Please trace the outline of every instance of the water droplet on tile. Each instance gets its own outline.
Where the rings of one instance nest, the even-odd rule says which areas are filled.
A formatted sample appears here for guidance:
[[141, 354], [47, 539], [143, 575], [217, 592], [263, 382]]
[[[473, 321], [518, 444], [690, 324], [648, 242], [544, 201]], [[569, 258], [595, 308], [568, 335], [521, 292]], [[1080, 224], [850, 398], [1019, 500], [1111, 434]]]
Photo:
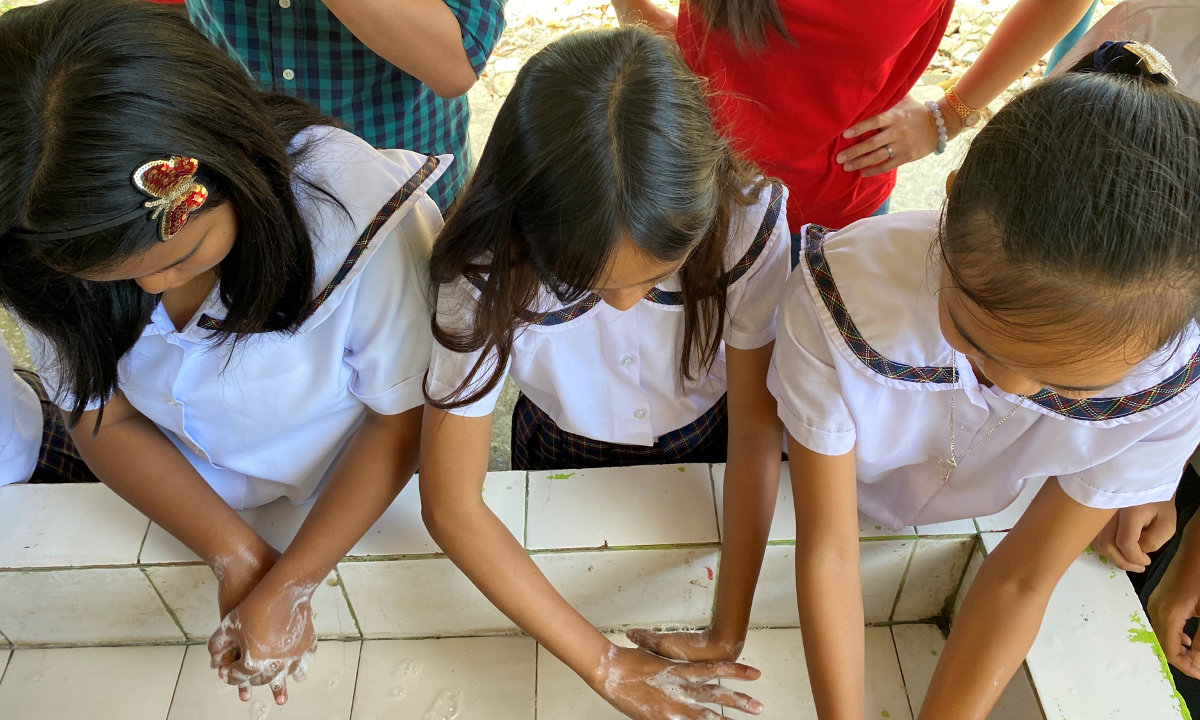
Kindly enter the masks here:
[[403, 699], [406, 695], [406, 690], [402, 687], [396, 686], [391, 688], [389, 692], [389, 696], [395, 699]]
[[459, 716], [462, 703], [462, 692], [455, 689], [442, 689], [435, 698], [431, 706], [422, 717], [422, 720], [456, 720]]
[[336, 688], [339, 683], [337, 678], [331, 678], [326, 683], [328, 688], [332, 689]]
[[392, 675], [393, 679], [401, 680], [414, 678], [418, 677], [421, 673], [422, 668], [419, 664], [412, 661], [406, 661], [397, 665], [393, 668]]
[[255, 701], [250, 708], [250, 716], [252, 720], [265, 720], [270, 712], [270, 708], [262, 701]]
[[36, 672], [29, 677], [30, 681], [36, 683], [42, 682], [44, 680], [44, 676], [41, 672]]

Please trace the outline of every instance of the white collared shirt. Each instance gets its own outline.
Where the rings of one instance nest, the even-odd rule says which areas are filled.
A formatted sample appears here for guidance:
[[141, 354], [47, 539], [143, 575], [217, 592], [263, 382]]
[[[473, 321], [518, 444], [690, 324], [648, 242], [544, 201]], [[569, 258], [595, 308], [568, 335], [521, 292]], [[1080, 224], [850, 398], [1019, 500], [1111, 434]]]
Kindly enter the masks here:
[[14, 373], [11, 357], [5, 344], [0, 341], [0, 485], [27, 481], [34, 470], [40, 450], [43, 432], [43, 417], [40, 402], [33, 390], [26, 382]]
[[[859, 506], [865, 513], [896, 528], [992, 514], [1011, 504], [1028, 480], [1056, 476], [1066, 493], [1081, 504], [1101, 508], [1125, 507], [1171, 498], [1184, 464], [1200, 440], [1198, 405], [1200, 364], [1189, 364], [1200, 347], [1200, 330], [1191, 323], [1180, 340], [1151, 355], [1118, 384], [1085, 401], [1022, 398], [979, 384], [965, 356], [952, 350], [940, 333], [936, 294], [941, 266], [931, 249], [939, 219], [935, 212], [919, 212], [864, 219], [816, 243], [807, 237], [804, 255], [786, 290], [780, 309], [780, 329], [767, 382], [789, 434], [807, 448], [828, 455], [856, 452]], [[959, 463], [947, 482], [943, 483], [949, 451], [950, 396], [954, 397], [955, 442]]]
[[[310, 498], [369, 407], [380, 414], [395, 415], [423, 404], [422, 377], [427, 367], [432, 339], [429, 327], [428, 254], [443, 221], [437, 207], [425, 194], [451, 161], [446, 155], [381, 227], [341, 282], [295, 333], [252, 334], [241, 337], [229, 363], [229, 345], [212, 345], [209, 331], [196, 325], [203, 315], [223, 319], [226, 311], [216, 287], [184, 330], [178, 332], [160, 304], [134, 348], [119, 363], [120, 390], [138, 411], [157, 424], [217, 492], [234, 508], [255, 507], [285, 495], [295, 503]], [[384, 204], [427, 163], [427, 156], [401, 150], [377, 151], [350, 133], [329, 127], [312, 127], [299, 134], [293, 144], [311, 142], [312, 151], [298, 172], [335, 195], [350, 214], [325, 199], [311, 200], [299, 183], [293, 184], [313, 242], [316, 259], [316, 291], [324, 290], [337, 273], [361, 234]], [[31, 335], [30, 350], [44, 371], [51, 367], [44, 343]], [[53, 398], [53, 372], [43, 372]], [[70, 397], [58, 401], [69, 407]]]
[[[506, 371], [521, 391], [565, 431], [611, 443], [652, 446], [660, 435], [690, 424], [716, 404], [726, 390], [724, 345], [709, 371], [690, 381], [681, 378], [678, 367], [682, 351], [683, 308], [642, 299], [632, 308], [621, 312], [601, 301], [579, 316], [556, 325], [527, 325], [518, 330]], [[786, 219], [786, 190], [779, 186], [778, 215], [763, 248], [748, 270], [728, 287], [723, 343], [739, 349], [755, 349], [774, 340], [776, 308], [788, 270], [790, 239]], [[772, 189], [768, 187], [733, 219], [724, 263], [731, 268], [750, 250], [771, 204]], [[455, 353], [435, 343], [428, 380], [431, 397], [448, 398], [466, 376], [480, 353]], [[442, 286], [438, 301], [438, 322], [444, 327], [467, 327], [479, 300], [479, 292], [465, 279]], [[493, 412], [500, 384], [483, 399], [450, 412], [467, 416], [484, 416]], [[552, 313], [563, 310], [563, 305], [544, 289], [536, 311]], [[679, 291], [677, 274], [657, 286], [661, 291]]]

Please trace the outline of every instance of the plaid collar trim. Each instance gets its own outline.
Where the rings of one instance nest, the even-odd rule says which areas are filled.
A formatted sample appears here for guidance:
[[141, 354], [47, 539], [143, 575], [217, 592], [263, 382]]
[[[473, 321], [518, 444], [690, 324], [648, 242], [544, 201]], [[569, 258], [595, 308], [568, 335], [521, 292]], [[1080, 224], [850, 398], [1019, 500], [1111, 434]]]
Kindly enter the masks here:
[[[782, 206], [783, 185], [774, 181], [770, 186], [770, 197], [766, 211], [754, 238], [746, 252], [732, 268], [725, 273], [724, 281], [727, 288], [744, 276], [765, 249], [777, 223]], [[578, 318], [593, 309], [601, 300], [599, 295], [591, 293], [572, 305], [558, 310], [530, 315], [526, 324], [545, 326], [556, 326]], [[646, 301], [665, 306], [680, 306], [684, 304], [683, 292], [663, 290], [654, 286], [644, 297]], [[482, 274], [469, 270], [463, 276], [481, 293], [486, 283]]]
[[[941, 366], [917, 367], [891, 360], [874, 349], [865, 339], [852, 319], [840, 294], [824, 253], [823, 243], [830, 230], [821, 226], [809, 225], [805, 227], [805, 261], [818, 291], [843, 340], [858, 360], [878, 374], [890, 379], [918, 383], [952, 384], [955, 376], [954, 368]], [[1169, 377], [1153, 386], [1129, 395], [1080, 399], [1066, 398], [1046, 388], [1024, 399], [1054, 414], [1081, 421], [1104, 421], [1122, 418], [1156, 407], [1176, 397], [1200, 379], [1200, 347], [1183, 366]]]
[[[310, 302], [303, 314], [300, 323], [305, 322], [311, 318], [345, 279], [367, 248], [380, 229], [432, 174], [441, 163], [436, 156], [428, 156], [425, 162], [381, 208], [360, 235], [348, 253], [341, 266], [329, 283]], [[204, 314], [197, 323], [198, 328], [218, 332], [221, 328], [221, 320]]]

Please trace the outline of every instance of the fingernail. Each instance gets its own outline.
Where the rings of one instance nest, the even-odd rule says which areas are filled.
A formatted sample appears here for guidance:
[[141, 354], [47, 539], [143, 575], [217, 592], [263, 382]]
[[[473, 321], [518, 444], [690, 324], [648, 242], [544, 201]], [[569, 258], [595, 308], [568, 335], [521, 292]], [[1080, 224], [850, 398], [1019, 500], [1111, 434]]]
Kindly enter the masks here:
[[762, 703], [756, 701], [749, 704], [749, 712], [756, 715], [761, 713], [763, 709]]
[[843, 132], [843, 137], [846, 138], [851, 138], [855, 136], [855, 132], [851, 129], [848, 129]]
[[846, 159], [844, 154], [840, 154], [835, 157], [835, 161], [839, 164], [841, 164], [845, 163]]

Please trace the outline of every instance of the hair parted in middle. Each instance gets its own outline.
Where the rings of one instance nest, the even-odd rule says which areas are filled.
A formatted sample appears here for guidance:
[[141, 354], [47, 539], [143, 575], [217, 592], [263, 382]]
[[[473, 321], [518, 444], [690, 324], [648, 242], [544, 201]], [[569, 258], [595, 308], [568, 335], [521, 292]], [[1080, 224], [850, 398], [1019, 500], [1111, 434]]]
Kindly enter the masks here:
[[[711, 365], [721, 345], [726, 301], [723, 264], [731, 219], [739, 208], [750, 205], [766, 183], [753, 166], [737, 157], [713, 125], [702, 81], [689, 71], [674, 44], [640, 27], [569, 34], [535, 54], [519, 72], [514, 87], [501, 108], [475, 174], [434, 245], [429, 273], [435, 286], [457, 282], [465, 273], [478, 272], [485, 277], [472, 327], [442, 328], [435, 313], [432, 322], [434, 338], [452, 352], [484, 351], [466, 379], [449, 398], [428, 398], [432, 405], [446, 409], [468, 405], [483, 397], [501, 380], [517, 333], [544, 287], [565, 304], [580, 299], [596, 286], [626, 232], [638, 250], [660, 263], [685, 261], [679, 273], [684, 303], [684, 328], [680, 375], [691, 380]], [[492, 365], [488, 355], [494, 351], [499, 363]]]

